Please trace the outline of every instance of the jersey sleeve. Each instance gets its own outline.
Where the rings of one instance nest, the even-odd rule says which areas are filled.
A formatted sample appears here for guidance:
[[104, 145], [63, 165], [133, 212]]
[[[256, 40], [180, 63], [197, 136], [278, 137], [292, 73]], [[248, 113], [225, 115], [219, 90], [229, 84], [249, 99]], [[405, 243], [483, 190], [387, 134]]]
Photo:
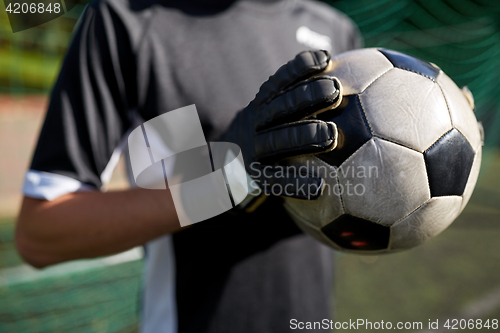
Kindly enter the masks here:
[[103, 182], [102, 175], [111, 159], [114, 152], [130, 126], [131, 112], [136, 105], [135, 68], [131, 43], [125, 27], [110, 5], [102, 2], [95, 2], [87, 7], [79, 22], [79, 26], [66, 56], [57, 81], [53, 89], [47, 113], [24, 185], [23, 191], [25, 195], [49, 200], [66, 193], [84, 189], [100, 188]]

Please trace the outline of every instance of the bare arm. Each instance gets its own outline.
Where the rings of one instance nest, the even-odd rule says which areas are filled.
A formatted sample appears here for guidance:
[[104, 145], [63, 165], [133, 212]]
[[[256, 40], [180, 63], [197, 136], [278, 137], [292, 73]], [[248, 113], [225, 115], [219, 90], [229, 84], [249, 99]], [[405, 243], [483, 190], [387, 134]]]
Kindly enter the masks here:
[[53, 201], [40, 200], [26, 197], [24, 198], [16, 229], [16, 245], [22, 257], [30, 264], [39, 268], [69, 260], [95, 257], [117, 253], [145, 243], [164, 234], [180, 230], [180, 226], [170, 192], [166, 190], [155, 190], [134, 189], [130, 190], [102, 193], [98, 192], [79, 192], [64, 195]]

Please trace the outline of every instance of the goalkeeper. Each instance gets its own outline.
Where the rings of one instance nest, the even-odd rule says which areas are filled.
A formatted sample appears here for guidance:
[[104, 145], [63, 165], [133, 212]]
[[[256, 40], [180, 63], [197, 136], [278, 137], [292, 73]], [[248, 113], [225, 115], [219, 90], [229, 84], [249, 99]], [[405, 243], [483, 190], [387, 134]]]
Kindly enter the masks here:
[[[24, 259], [37, 268], [70, 260], [110, 255], [144, 244], [146, 252], [141, 331], [147, 333], [201, 332], [259, 333], [288, 331], [290, 320], [317, 321], [330, 317], [330, 301], [332, 280], [331, 251], [297, 229], [282, 207], [281, 198], [271, 196], [255, 210], [231, 211], [185, 229], [180, 228], [170, 191], [135, 189], [105, 192], [98, 191], [108, 179], [129, 131], [144, 122], [166, 112], [191, 104], [196, 104], [207, 142], [222, 138], [240, 145], [246, 163], [258, 162], [268, 166], [285, 157], [331, 150], [335, 146], [336, 130], [332, 124], [303, 118], [319, 110], [332, 106], [339, 96], [333, 80], [315, 76], [327, 66], [330, 54], [324, 51], [299, 52], [310, 49], [324, 49], [335, 55], [360, 46], [357, 29], [346, 16], [321, 3], [291, 0], [259, 1], [219, 1], [99, 0], [89, 4], [81, 18], [52, 93], [46, 117], [23, 189], [24, 199], [16, 230], [17, 247]], [[322, 180], [310, 175], [273, 176], [271, 171], [269, 182], [282, 184], [308, 184], [318, 196]], [[303, 197], [296, 185], [289, 195]], [[280, 106], [285, 101], [293, 101], [289, 109]], [[276, 74], [263, 84], [279, 68]]]

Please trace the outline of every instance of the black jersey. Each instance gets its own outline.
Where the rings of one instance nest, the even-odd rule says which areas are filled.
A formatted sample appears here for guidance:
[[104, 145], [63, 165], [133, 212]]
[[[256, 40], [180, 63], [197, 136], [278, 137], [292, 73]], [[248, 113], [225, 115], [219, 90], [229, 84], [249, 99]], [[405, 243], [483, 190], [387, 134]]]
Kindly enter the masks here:
[[[321, 3], [289, 0], [273, 1], [205, 2], [146, 0], [104, 0], [91, 3], [82, 16], [52, 94], [47, 115], [27, 178], [25, 195], [48, 199], [83, 188], [100, 188], [107, 177], [114, 152], [128, 132], [136, 126], [134, 119], [148, 120], [161, 114], [190, 104], [196, 105], [207, 141], [216, 141], [235, 115], [253, 99], [261, 84], [283, 64], [303, 50], [320, 47], [336, 54], [358, 47], [360, 42], [356, 28], [346, 16]], [[228, 212], [174, 234], [162, 237], [147, 244], [142, 327], [143, 332], [249, 333], [284, 332], [290, 330], [290, 320], [317, 321], [330, 317], [331, 277], [331, 251], [297, 229], [283, 209], [279, 198], [270, 198], [254, 213], [237, 215]]]

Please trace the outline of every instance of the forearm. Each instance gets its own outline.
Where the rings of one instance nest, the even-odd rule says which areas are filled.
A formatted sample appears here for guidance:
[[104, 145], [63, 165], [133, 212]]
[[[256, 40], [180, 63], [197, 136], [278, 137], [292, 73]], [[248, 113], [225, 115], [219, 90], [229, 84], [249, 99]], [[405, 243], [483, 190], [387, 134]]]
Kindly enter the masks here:
[[167, 233], [171, 233], [181, 229], [179, 224], [171, 196], [169, 190], [152, 190], [135, 189], [126, 191], [106, 192], [81, 192], [68, 194], [52, 201], [39, 200], [25, 197], [18, 220], [16, 231], [16, 241], [19, 252], [30, 264], [39, 267], [75, 259], [96, 257], [120, 252], [141, 244]]

